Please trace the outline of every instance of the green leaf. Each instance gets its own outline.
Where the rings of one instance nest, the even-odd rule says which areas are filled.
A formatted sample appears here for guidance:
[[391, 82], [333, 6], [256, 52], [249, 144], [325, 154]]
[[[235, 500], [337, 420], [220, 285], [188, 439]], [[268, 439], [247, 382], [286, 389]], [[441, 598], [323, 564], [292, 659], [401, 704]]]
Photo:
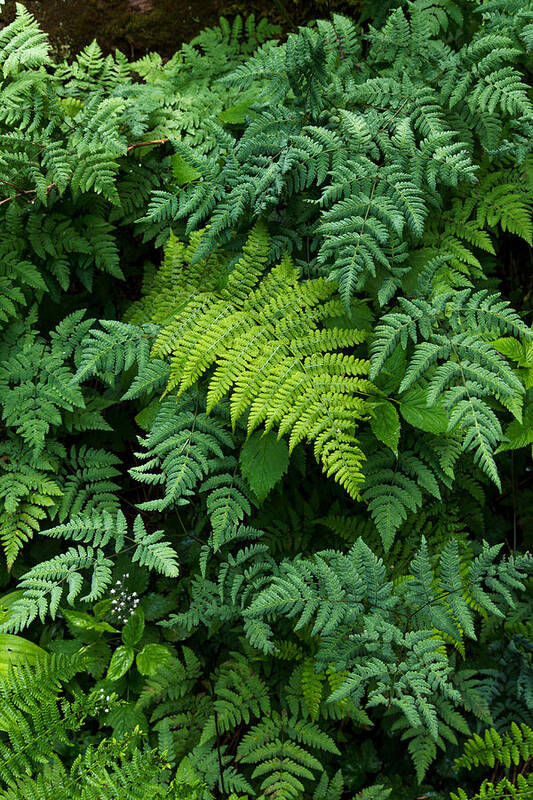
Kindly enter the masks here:
[[93, 605], [92, 609], [93, 613], [98, 620], [103, 619], [111, 612], [112, 606], [112, 598], [104, 598]]
[[145, 625], [144, 614], [143, 610], [141, 608], [137, 608], [136, 610], [128, 620], [124, 626], [121, 633], [122, 640], [125, 645], [132, 646], [138, 643], [143, 634]]
[[491, 342], [492, 346], [500, 353], [513, 361], [520, 362], [522, 366], [524, 366], [523, 362], [524, 356], [524, 348], [518, 340], [512, 337], [503, 337]]
[[112, 708], [107, 716], [106, 722], [113, 727], [113, 732], [116, 737], [122, 737], [126, 734], [130, 736], [134, 732], [137, 727], [146, 732], [148, 725], [146, 717], [136, 706], [134, 701], [129, 702], [117, 705]]
[[246, 116], [255, 116], [254, 112], [249, 110], [253, 101], [252, 100], [241, 102], [226, 109], [218, 115], [219, 122], [236, 125], [241, 125], [245, 122]]
[[58, 101], [63, 108], [67, 117], [75, 118], [76, 116], [83, 107], [83, 101], [77, 98], [70, 97], [66, 98], [59, 98]]
[[142, 675], [153, 675], [157, 670], [170, 656], [168, 649], [164, 646], [159, 644], [152, 643], [146, 645], [141, 652], [137, 654], [136, 662], [137, 668]]
[[181, 186], [196, 180], [201, 177], [201, 173], [185, 161], [181, 155], [173, 155], [172, 162], [173, 173], [177, 183]]
[[393, 404], [387, 401], [377, 403], [372, 410], [373, 415], [370, 420], [370, 424], [375, 437], [389, 447], [396, 455], [398, 451], [398, 446], [401, 429], [401, 425], [398, 412]]
[[123, 677], [130, 668], [133, 662], [134, 652], [132, 648], [121, 645], [114, 652], [111, 659], [106, 677], [108, 680], [115, 681]]
[[72, 626], [81, 630], [85, 630], [99, 632], [107, 632], [118, 633], [117, 629], [113, 627], [108, 623], [97, 619], [86, 612], [80, 612], [67, 609], [62, 609], [63, 615]]
[[10, 634], [0, 634], [0, 677], [7, 676], [10, 664], [16, 666], [25, 663], [34, 664], [39, 662], [46, 654], [45, 650], [23, 637]]
[[195, 770], [188, 756], [185, 756], [180, 763], [176, 771], [175, 780], [176, 785], [183, 786], [181, 785], [187, 786], [197, 784], [200, 780], [199, 775]]
[[401, 348], [396, 348], [391, 355], [387, 359], [375, 380], [376, 385], [387, 395], [391, 395], [397, 391], [404, 376], [406, 371], [406, 352]]
[[368, 302], [364, 300], [353, 298], [348, 311], [325, 319], [323, 324], [325, 328], [331, 329], [338, 328], [345, 328], [371, 332], [373, 327], [374, 319], [374, 315], [369, 307]]
[[427, 407], [426, 390], [418, 388], [413, 388], [403, 393], [400, 397], [400, 414], [407, 423], [414, 427], [429, 433], [438, 434], [446, 433], [448, 426], [448, 418], [445, 409], [441, 404], [437, 403], [430, 407]]
[[6, 623], [9, 619], [11, 615], [11, 609], [14, 604], [24, 596], [24, 592], [21, 590], [17, 590], [4, 595], [0, 599], [0, 624]]
[[496, 450], [495, 453], [523, 448], [533, 443], [533, 405], [528, 405], [524, 410], [523, 421], [513, 420], [504, 431], [504, 440]]
[[135, 421], [139, 427], [146, 431], [150, 430], [155, 419], [161, 407], [161, 403], [159, 399], [155, 398], [134, 417]]
[[289, 453], [287, 444], [283, 439], [277, 440], [275, 433], [269, 432], [263, 435], [258, 431], [250, 436], [241, 449], [240, 458], [240, 464], [243, 475], [260, 502], [263, 502], [273, 487], [287, 471], [289, 462]]
[[526, 390], [533, 388], [533, 371], [532, 367], [527, 369], [521, 370], [521, 378], [524, 384]]
[[357, 796], [357, 800], [385, 800], [390, 796], [392, 789], [388, 788], [383, 784], [377, 784], [373, 786], [363, 789], [361, 793]]
[[523, 416], [522, 397], [518, 397], [514, 397], [502, 398], [501, 400], [502, 404], [507, 408], [519, 423], [523, 422]]

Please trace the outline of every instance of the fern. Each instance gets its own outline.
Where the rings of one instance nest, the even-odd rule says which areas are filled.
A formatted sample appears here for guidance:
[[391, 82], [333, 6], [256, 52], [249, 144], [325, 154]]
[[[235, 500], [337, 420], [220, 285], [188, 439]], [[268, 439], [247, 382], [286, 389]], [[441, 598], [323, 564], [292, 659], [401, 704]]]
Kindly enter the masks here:
[[145, 449], [137, 454], [143, 461], [131, 470], [132, 475], [141, 482], [156, 485], [164, 481], [164, 496], [159, 500], [144, 502], [141, 507], [147, 510], [162, 510], [172, 505], [182, 505], [188, 502], [203, 479], [215, 469], [216, 462], [222, 460], [224, 453], [223, 448], [232, 449], [232, 438], [221, 424], [208, 417], [198, 408], [199, 398], [184, 398], [178, 406], [175, 398], [169, 398], [161, 404], [148, 435], [139, 441]]
[[305, 789], [302, 780], [313, 780], [313, 771], [322, 769], [320, 763], [308, 748], [333, 752], [338, 752], [334, 742], [311, 723], [296, 720], [277, 714], [253, 727], [240, 744], [238, 758], [240, 762], [256, 764], [253, 775], [262, 778], [261, 787], [263, 796], [274, 791], [282, 797], [295, 797]]
[[318, 328], [308, 334], [309, 323], [338, 315], [342, 309], [332, 297], [333, 291], [323, 280], [298, 285], [298, 274], [286, 258], [262, 283], [258, 283], [268, 251], [268, 241], [264, 229], [258, 227], [251, 236], [242, 257], [228, 277], [227, 286], [218, 293], [193, 297], [160, 333], [154, 345], [153, 354], [171, 353], [171, 370], [167, 390], [186, 391], [212, 366], [216, 366], [207, 394], [208, 413], [229, 391], [232, 425], [248, 410], [248, 432], [263, 423], [267, 431], [275, 425], [281, 435], [289, 433], [289, 451], [304, 439], [314, 442], [315, 457], [321, 460], [327, 474], [332, 475], [355, 497], [362, 479], [361, 464], [363, 456], [352, 431], [355, 424], [364, 417], [365, 403], [354, 392], [369, 393], [373, 387], [359, 376], [367, 371], [365, 360], [340, 353], [340, 348], [361, 342], [365, 334], [351, 328], [338, 329]]
[[513, 371], [489, 343], [501, 333], [513, 333], [529, 341], [531, 332], [506, 302], [484, 290], [474, 293], [468, 290], [438, 295], [433, 301], [400, 299], [400, 309], [384, 316], [377, 328], [372, 346], [371, 377], [376, 376], [395, 347], [400, 346], [407, 350], [410, 341], [415, 345], [398, 392], [404, 392], [415, 386], [424, 389], [427, 407], [442, 405], [447, 411], [449, 432], [459, 427], [462, 435], [462, 450], [474, 452], [474, 459], [496, 484], [500, 485], [494, 457], [494, 452], [503, 435], [498, 418], [485, 398], [494, 398], [519, 417], [524, 387]]
[[[474, 129], [488, 151], [512, 146], [503, 132], [511, 120], [532, 118], [526, 85], [517, 64], [522, 52], [508, 36], [479, 29], [471, 41], [444, 54], [440, 31], [457, 22], [458, 16], [446, 3], [436, 24], [432, 3], [411, 3], [408, 15], [398, 7], [382, 28], [370, 28], [364, 63], [357, 62], [359, 73], [354, 81], [353, 64], [360, 56], [357, 27], [341, 17], [289, 36], [285, 44], [263, 47], [255, 56], [224, 79], [224, 83], [246, 90], [258, 75], [270, 81], [259, 98], [257, 115], [248, 121], [243, 135], [228, 141], [229, 154], [221, 166], [212, 159], [199, 168], [205, 182], [186, 186], [170, 213], [170, 219], [188, 218], [189, 231], [208, 219], [210, 223], [196, 257], [201, 258], [239, 229], [265, 214], [281, 224], [282, 237], [289, 247], [301, 248], [300, 242], [289, 237], [302, 200], [311, 206], [310, 219], [317, 267], [338, 282], [345, 304], [374, 277], [390, 285], [388, 296], [399, 286], [408, 244], [422, 236], [435, 190], [477, 180], [478, 165], [473, 161], [472, 141], [464, 134], [466, 128]], [[497, 130], [491, 141], [484, 132], [483, 125]], [[183, 148], [183, 158], [194, 160], [194, 153]]]
[[107, 56], [95, 42], [59, 64], [33, 17], [21, 7], [0, 33], [0, 534], [4, 557], [0, 566], [0, 796], [10, 800], [132, 798], [341, 800], [451, 796], [458, 800], [531, 796], [530, 737], [533, 716], [530, 534], [533, 499], [530, 475], [533, 372], [529, 254], [533, 228], [531, 61], [533, 6], [530, 0], [392, 0], [353, 5], [354, 19], [338, 15], [282, 34], [263, 20], [222, 20], [167, 59], [150, 52], [134, 63], [120, 52]]
[[202, 732], [201, 743], [214, 739], [219, 735], [235, 729], [241, 724], [249, 724], [252, 719], [257, 719], [269, 714], [271, 709], [267, 688], [261, 679], [256, 675], [244, 661], [240, 654], [236, 654], [235, 659], [222, 665], [214, 687], [215, 699], [213, 703], [213, 714], [209, 718]]
[[494, 769], [499, 766], [508, 771], [513, 768], [512, 775], [503, 777], [496, 784], [494, 780], [485, 779], [481, 785], [478, 794], [468, 795], [463, 789], [459, 789], [457, 794], [451, 793], [452, 800], [464, 800], [480, 798], [526, 798], [530, 794], [533, 783], [531, 774], [527, 770], [527, 764], [530, 757], [532, 738], [532, 730], [526, 725], [519, 726], [513, 723], [509, 731], [502, 737], [493, 729], [487, 729], [483, 737], [476, 735], [465, 743], [464, 753], [456, 762], [459, 767], [468, 768], [481, 765]]
[[[465, 585], [458, 575], [461, 571], [457, 547], [453, 542], [444, 550], [440, 560], [440, 579], [438, 584], [424, 544], [420, 553], [412, 562], [410, 580], [395, 587], [385, 581], [385, 567], [359, 539], [346, 557], [331, 550], [318, 554], [311, 560], [299, 560], [282, 564], [278, 575], [255, 597], [245, 612], [250, 621], [250, 633], [255, 643], [271, 653], [270, 621], [281, 615], [297, 619], [295, 630], [310, 626], [311, 635], [321, 635], [321, 646], [316, 660], [323, 670], [332, 659], [337, 670], [347, 676], [329, 697], [334, 701], [350, 696], [358, 706], [367, 692], [366, 708], [383, 704], [396, 709], [403, 714], [411, 729], [424, 728], [435, 741], [440, 735], [435, 697], [458, 704], [460, 696], [450, 682], [450, 669], [443, 651], [447, 637], [475, 636], [470, 606], [497, 615], [503, 614], [483, 587], [489, 586], [507, 602], [511, 600], [509, 587], [519, 588], [519, 574], [514, 564], [490, 565], [496, 551], [486, 548], [471, 564]], [[397, 613], [396, 592], [402, 598], [407, 628], [393, 621]], [[430, 744], [426, 761], [416, 762], [420, 779], [435, 756], [435, 748]], [[377, 639], [382, 643], [379, 656], [374, 655], [374, 644]], [[266, 620], [264, 630], [254, 624], [255, 620]], [[417, 759], [422, 750], [416, 745], [415, 751]]]
[[122, 740], [105, 739], [96, 747], [89, 745], [70, 765], [64, 764], [58, 754], [62, 746], [69, 744], [69, 736], [81, 729], [87, 716], [97, 714], [101, 706], [101, 694], [97, 691], [85, 697], [79, 691], [70, 702], [64, 698], [59, 701], [58, 694], [62, 682], [66, 682], [82, 668], [82, 664], [63, 660], [49, 660], [38, 675], [22, 666], [10, 675], [9, 683], [2, 688], [3, 702], [3, 729], [9, 732], [9, 748], [5, 740], [0, 743], [0, 796], [6, 800], [39, 797], [70, 797], [73, 790], [86, 800], [116, 796], [117, 789], [134, 797], [143, 797], [148, 790], [156, 791], [159, 796], [176, 796], [164, 780], [166, 766], [153, 751], [137, 749], [136, 742], [140, 732], [137, 728], [130, 737]]
[[[24, 595], [12, 606], [10, 619], [2, 626], [4, 630], [20, 630], [27, 626], [38, 616], [43, 620], [47, 612], [54, 618], [65, 593], [67, 602], [71, 604], [78, 598], [88, 603], [93, 603], [101, 598], [111, 585], [113, 562], [103, 549], [111, 544], [116, 555], [124, 548], [126, 541], [133, 550], [131, 557], [133, 562], [172, 577], [177, 577], [178, 569], [175, 551], [162, 537], [162, 531], [148, 532], [141, 518], [137, 517], [134, 521], [132, 535], [128, 535], [126, 519], [120, 510], [114, 517], [107, 510], [102, 513], [92, 512], [43, 532], [47, 535], [77, 542], [83, 542], [50, 559], [41, 562], [26, 573], [20, 583]], [[85, 569], [90, 572], [90, 581], [84, 574]], [[82, 590], [87, 592], [81, 597]]]

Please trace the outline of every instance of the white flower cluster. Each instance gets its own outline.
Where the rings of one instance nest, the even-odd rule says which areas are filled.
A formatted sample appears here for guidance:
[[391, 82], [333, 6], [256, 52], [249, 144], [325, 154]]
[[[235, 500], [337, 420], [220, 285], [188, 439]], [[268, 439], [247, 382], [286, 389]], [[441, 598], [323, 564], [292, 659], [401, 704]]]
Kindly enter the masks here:
[[[120, 579], [116, 581], [115, 586], [109, 591], [113, 598], [111, 608], [111, 612], [116, 615], [119, 622], [125, 623], [134, 612], [139, 604], [140, 600], [136, 592], [129, 592], [124, 586]], [[129, 573], [125, 573], [124, 578], [129, 578]]]
[[98, 690], [96, 696], [95, 711], [102, 711], [105, 713], [109, 713], [109, 702], [113, 699], [111, 694], [106, 695], [105, 690], [102, 688]]

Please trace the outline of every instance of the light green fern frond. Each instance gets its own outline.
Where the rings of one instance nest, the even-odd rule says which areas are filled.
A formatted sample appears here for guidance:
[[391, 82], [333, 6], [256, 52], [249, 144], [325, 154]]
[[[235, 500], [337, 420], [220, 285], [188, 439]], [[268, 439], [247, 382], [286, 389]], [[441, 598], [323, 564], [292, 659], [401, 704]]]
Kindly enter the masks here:
[[[502, 735], [493, 728], [486, 729], [483, 736], [476, 734], [465, 743], [463, 755], [455, 761], [457, 766], [471, 770], [482, 765], [492, 770], [492, 777], [483, 781], [477, 793], [471, 794], [460, 788], [450, 796], [454, 800], [527, 800], [533, 792], [533, 774], [528, 768], [533, 748], [533, 730], [523, 723], [519, 725], [513, 722], [508, 730]], [[503, 770], [507, 773], [498, 780], [496, 775]]]
[[249, 433], [262, 424], [267, 431], [275, 426], [280, 436], [288, 433], [290, 451], [302, 440], [310, 441], [326, 473], [333, 476], [352, 496], [357, 497], [362, 480], [363, 455], [355, 435], [356, 426], [366, 413], [364, 396], [373, 390], [371, 384], [361, 376], [367, 373], [367, 361], [354, 355], [345, 355], [341, 350], [360, 344], [366, 333], [348, 327], [342, 328], [325, 326], [328, 319], [342, 314], [341, 301], [333, 299], [334, 287], [321, 279], [299, 283], [297, 272], [287, 257], [263, 279], [261, 278], [268, 253], [268, 238], [264, 228], [258, 225], [250, 237], [242, 255], [229, 274], [226, 285], [218, 291], [201, 291], [176, 311], [174, 319], [161, 330], [152, 353], [170, 352], [171, 372], [167, 390], [184, 392], [212, 368], [207, 395], [208, 412], [229, 393], [232, 424], [247, 413]]

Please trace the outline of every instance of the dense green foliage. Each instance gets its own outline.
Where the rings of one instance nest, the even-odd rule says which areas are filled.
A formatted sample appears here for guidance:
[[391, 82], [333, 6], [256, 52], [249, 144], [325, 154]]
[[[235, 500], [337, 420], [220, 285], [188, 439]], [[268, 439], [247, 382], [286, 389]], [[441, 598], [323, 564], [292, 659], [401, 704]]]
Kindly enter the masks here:
[[0, 618], [0, 797], [6, 800], [246, 797], [327, 800], [532, 798], [533, 699], [532, 560], [533, 331], [530, 325], [533, 186], [532, 3], [521, 0], [408, 0], [366, 6], [360, 21], [337, 16], [281, 38], [272, 25], [239, 20], [205, 32], [166, 63], [153, 54], [131, 64], [121, 53], [104, 57], [95, 43], [68, 64], [51, 61], [45, 37], [24, 7], [0, 33], [0, 539], [2, 547]]

